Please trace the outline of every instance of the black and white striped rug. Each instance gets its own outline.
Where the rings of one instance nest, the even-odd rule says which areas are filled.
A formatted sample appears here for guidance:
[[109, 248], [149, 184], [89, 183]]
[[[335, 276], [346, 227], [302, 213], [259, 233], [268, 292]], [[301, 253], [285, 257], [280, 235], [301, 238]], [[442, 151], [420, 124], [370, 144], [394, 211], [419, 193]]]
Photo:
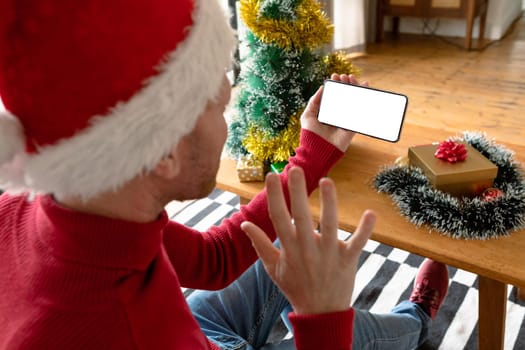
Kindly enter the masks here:
[[[407, 299], [412, 289], [415, 274], [423, 258], [417, 255], [370, 240], [361, 255], [354, 289], [353, 306], [360, 309], [365, 309], [378, 313], [387, 312], [402, 300]], [[460, 269], [449, 267], [450, 279], [449, 293], [433, 325], [430, 338], [421, 349], [443, 349], [448, 350], [477, 349], [478, 281], [476, 275]], [[209, 197], [200, 200], [185, 202], [174, 202], [166, 207], [171, 219], [204, 231], [211, 226], [219, 224], [224, 218], [239, 210], [239, 198], [232, 193], [216, 190]], [[516, 298], [517, 288], [509, 286], [508, 295], [505, 341], [505, 350], [525, 349], [525, 303]], [[340, 231], [340, 239], [349, 238], [348, 232]], [[191, 293], [190, 289], [185, 291], [186, 295]]]

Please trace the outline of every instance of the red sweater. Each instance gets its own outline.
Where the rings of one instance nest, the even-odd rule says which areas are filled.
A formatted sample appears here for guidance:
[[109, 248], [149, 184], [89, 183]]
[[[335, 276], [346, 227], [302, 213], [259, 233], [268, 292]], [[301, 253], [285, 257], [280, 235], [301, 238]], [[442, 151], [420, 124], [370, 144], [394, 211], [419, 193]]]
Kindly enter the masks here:
[[[229, 219], [205, 232], [199, 232], [169, 220], [165, 211], [156, 222], [140, 224], [77, 212], [62, 207], [49, 196], [36, 196], [3, 194], [0, 198], [0, 349], [216, 349], [201, 332], [188, 307], [180, 288], [217, 289], [225, 287], [250, 266], [257, 258], [249, 240], [239, 227], [241, 221], [250, 220], [262, 227], [273, 239], [275, 235], [267, 213], [266, 196], [263, 192]], [[291, 315], [297, 349], [350, 349], [352, 339], [353, 309], [347, 311], [320, 315]], [[314, 133], [302, 131], [301, 146], [289, 163], [304, 167], [310, 192], [316, 187], [319, 180], [343, 154]], [[286, 173], [281, 177], [285, 183]]]

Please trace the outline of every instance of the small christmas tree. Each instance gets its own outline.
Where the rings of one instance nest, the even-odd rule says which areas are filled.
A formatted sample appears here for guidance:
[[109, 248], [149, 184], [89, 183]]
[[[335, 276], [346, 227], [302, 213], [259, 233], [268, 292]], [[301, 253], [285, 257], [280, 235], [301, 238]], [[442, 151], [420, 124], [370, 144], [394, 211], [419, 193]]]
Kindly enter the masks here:
[[314, 0], [240, 0], [240, 14], [247, 28], [246, 41], [249, 52], [241, 64], [240, 89], [236, 104], [236, 113], [231, 121], [227, 149], [234, 158], [238, 159], [248, 155], [253, 159], [267, 163], [285, 162], [299, 144], [300, 116], [308, 100], [322, 83], [333, 72], [351, 74], [357, 74], [356, 70], [341, 52], [323, 57], [322, 47], [331, 41], [333, 34], [333, 27], [321, 8], [320, 4]]

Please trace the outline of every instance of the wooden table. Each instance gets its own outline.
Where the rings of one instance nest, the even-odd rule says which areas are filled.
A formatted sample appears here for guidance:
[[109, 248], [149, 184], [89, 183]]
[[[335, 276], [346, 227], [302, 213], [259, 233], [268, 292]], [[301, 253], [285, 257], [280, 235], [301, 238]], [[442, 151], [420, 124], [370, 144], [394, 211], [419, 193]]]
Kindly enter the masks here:
[[[522, 265], [525, 249], [525, 230], [514, 232], [510, 237], [481, 241], [452, 239], [436, 233], [430, 233], [427, 227], [417, 228], [400, 215], [395, 205], [387, 195], [377, 193], [370, 183], [382, 166], [393, 163], [398, 156], [406, 154], [409, 146], [444, 140], [454, 134], [441, 130], [405, 124], [400, 141], [394, 144], [356, 135], [349, 149], [342, 160], [333, 168], [329, 175], [337, 184], [338, 195], [340, 228], [350, 232], [354, 231], [362, 212], [368, 208], [375, 210], [379, 215], [372, 237], [376, 241], [445, 263], [479, 275], [479, 349], [503, 349], [507, 295], [507, 284], [515, 285], [519, 288], [525, 288], [525, 270]], [[235, 162], [225, 158], [221, 163], [217, 179], [218, 188], [238, 194], [242, 199], [250, 199], [263, 188], [263, 183], [240, 183], [236, 175]], [[505, 144], [503, 136], [495, 139], [516, 152], [518, 161], [524, 163], [525, 147], [520, 145]], [[317, 191], [312, 194], [310, 201], [314, 217], [319, 218], [319, 198]]]

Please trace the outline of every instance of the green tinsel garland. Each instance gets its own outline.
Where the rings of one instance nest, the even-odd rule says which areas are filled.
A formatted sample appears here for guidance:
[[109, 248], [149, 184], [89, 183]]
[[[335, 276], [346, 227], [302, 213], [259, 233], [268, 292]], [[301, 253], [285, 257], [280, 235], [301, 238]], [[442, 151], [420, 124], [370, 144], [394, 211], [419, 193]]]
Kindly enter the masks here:
[[509, 235], [512, 231], [521, 229], [525, 227], [525, 183], [523, 174], [518, 164], [514, 161], [512, 152], [504, 147], [489, 140], [481, 133], [464, 132], [462, 140], [469, 144], [498, 166], [499, 170], [493, 186], [503, 191], [503, 195], [489, 201], [485, 201], [481, 198], [456, 198], [449, 194], [433, 188], [428, 179], [419, 168], [410, 166], [392, 166], [385, 169], [376, 175], [373, 185], [378, 191], [389, 194], [400, 210], [402, 214], [418, 227], [427, 224], [430, 228], [453, 238], [474, 239], [486, 239]]

